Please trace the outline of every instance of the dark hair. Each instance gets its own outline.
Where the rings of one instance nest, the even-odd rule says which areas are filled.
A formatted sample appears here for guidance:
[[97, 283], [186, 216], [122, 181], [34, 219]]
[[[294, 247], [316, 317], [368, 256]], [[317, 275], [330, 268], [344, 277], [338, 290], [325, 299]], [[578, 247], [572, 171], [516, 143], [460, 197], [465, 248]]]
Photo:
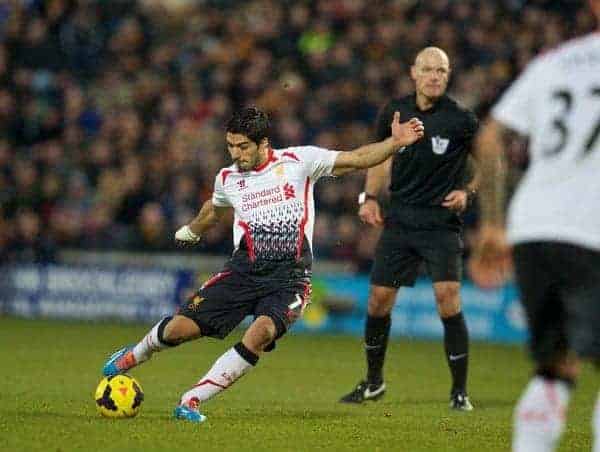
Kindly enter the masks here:
[[227, 123], [226, 130], [229, 133], [240, 134], [244, 135], [258, 145], [264, 138], [268, 138], [270, 127], [270, 120], [267, 114], [260, 110], [254, 107], [250, 107], [235, 111]]

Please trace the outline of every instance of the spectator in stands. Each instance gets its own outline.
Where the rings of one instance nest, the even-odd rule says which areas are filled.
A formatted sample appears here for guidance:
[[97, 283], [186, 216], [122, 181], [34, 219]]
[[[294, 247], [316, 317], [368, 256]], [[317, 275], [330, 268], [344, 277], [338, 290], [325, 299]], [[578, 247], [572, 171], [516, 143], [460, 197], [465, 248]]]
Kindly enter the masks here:
[[[9, 2], [0, 6], [0, 216], [5, 230], [17, 229], [17, 223], [33, 225], [36, 216], [42, 241], [64, 247], [169, 248], [149, 231], [143, 244], [134, 239], [142, 216], [168, 237], [193, 203], [210, 195], [214, 173], [228, 161], [221, 135], [224, 121], [239, 103], [255, 103], [269, 111], [275, 122], [273, 139], [279, 147], [303, 140], [324, 146], [342, 143], [349, 149], [356, 143], [367, 142], [377, 105], [391, 95], [400, 96], [412, 90], [411, 81], [396, 76], [406, 72], [416, 50], [432, 43], [446, 48], [459, 75], [450, 88], [450, 95], [482, 116], [503, 89], [535, 54], [566, 38], [588, 32], [593, 25], [580, 0], [563, 7], [553, 0], [487, 1], [481, 0], [412, 2], [387, 0], [384, 8], [372, 8], [369, 0], [296, 2], [278, 2], [270, 0], [224, 1], [109, 0], [101, 2]], [[321, 184], [317, 195], [320, 211], [328, 213], [315, 238], [315, 253], [321, 258], [351, 259], [363, 269], [376, 239], [343, 214], [355, 210], [355, 199], [363, 182], [358, 177]], [[207, 236], [204, 250], [228, 253], [232, 242], [226, 225]], [[515, 142], [510, 149], [511, 161], [524, 166], [522, 144]], [[14, 250], [17, 236], [4, 234], [6, 246]], [[358, 251], [349, 252], [346, 242], [359, 243]], [[343, 243], [334, 243], [329, 239], [343, 233]], [[476, 222], [476, 212], [466, 218]]]

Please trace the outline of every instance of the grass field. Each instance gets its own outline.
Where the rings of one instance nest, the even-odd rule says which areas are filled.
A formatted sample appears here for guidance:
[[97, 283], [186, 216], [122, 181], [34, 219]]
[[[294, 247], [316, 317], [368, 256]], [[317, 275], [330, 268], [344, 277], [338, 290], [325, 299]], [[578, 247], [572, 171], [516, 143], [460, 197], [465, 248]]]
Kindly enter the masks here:
[[[281, 341], [276, 352], [263, 358], [255, 370], [229, 390], [203, 407], [209, 421], [200, 425], [172, 421], [171, 412], [180, 394], [198, 379], [221, 353], [240, 337], [235, 335], [225, 341], [201, 340], [155, 355], [155, 359], [132, 372], [142, 385], [146, 396], [140, 416], [126, 420], [110, 420], [99, 417], [95, 410], [93, 392], [100, 377], [99, 371], [107, 355], [121, 345], [133, 342], [147, 331], [145, 326], [19, 320], [0, 317], [0, 451], [108, 451], [180, 451], [278, 450], [301, 451], [323, 450], [384, 451], [503, 451], [509, 450], [510, 420], [513, 405], [528, 377], [529, 364], [522, 348], [473, 343], [471, 354], [470, 394], [476, 410], [470, 413], [451, 412], [447, 407], [448, 374], [440, 343], [392, 340], [386, 367], [388, 392], [382, 401], [361, 406], [347, 406], [336, 403], [339, 396], [352, 387], [363, 373], [364, 366], [360, 339], [351, 337], [315, 337], [293, 334]], [[591, 448], [590, 414], [595, 397], [597, 376], [590, 368], [586, 368], [569, 413], [569, 424], [560, 451], [585, 451]]]

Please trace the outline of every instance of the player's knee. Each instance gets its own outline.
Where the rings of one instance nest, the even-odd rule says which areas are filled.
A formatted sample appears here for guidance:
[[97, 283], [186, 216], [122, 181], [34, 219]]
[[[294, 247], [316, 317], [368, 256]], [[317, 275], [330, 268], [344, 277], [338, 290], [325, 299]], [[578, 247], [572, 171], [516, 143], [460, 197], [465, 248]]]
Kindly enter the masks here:
[[244, 336], [242, 341], [247, 348], [255, 353], [261, 353], [277, 336], [277, 328], [274, 321], [269, 316], [259, 316], [253, 323]]
[[257, 319], [259, 323], [260, 330], [262, 339], [265, 346], [267, 345], [275, 339], [277, 335], [277, 328], [274, 321], [270, 317], [262, 316]]
[[176, 316], [168, 322], [163, 331], [161, 340], [168, 344], [178, 345], [179, 344], [195, 338], [200, 335], [200, 330], [196, 323], [192, 320], [182, 316]]

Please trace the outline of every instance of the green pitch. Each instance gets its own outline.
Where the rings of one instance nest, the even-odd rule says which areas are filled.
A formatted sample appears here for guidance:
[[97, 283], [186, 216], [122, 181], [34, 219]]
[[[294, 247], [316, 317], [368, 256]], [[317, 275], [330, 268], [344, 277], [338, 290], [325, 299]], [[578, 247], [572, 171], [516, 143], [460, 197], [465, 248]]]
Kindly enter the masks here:
[[[196, 425], [173, 421], [171, 412], [180, 394], [199, 379], [218, 356], [238, 339], [238, 334], [225, 341], [201, 340], [155, 355], [154, 359], [132, 372], [144, 388], [146, 399], [138, 418], [122, 420], [103, 419], [96, 413], [93, 396], [105, 358], [118, 347], [135, 341], [145, 333], [147, 326], [134, 326], [19, 320], [0, 317], [0, 451], [7, 451], [184, 451], [282, 450], [297, 451], [505, 451], [509, 449], [510, 422], [513, 405], [529, 375], [529, 365], [523, 348], [473, 344], [471, 352], [470, 394], [475, 407], [473, 413], [458, 413], [447, 410], [449, 377], [440, 343], [392, 340], [386, 370], [388, 392], [382, 401], [361, 406], [347, 406], [337, 403], [337, 399], [357, 382], [364, 369], [361, 340], [353, 337], [316, 337], [292, 334], [281, 341], [276, 351], [263, 357], [258, 367], [227, 391], [203, 406], [208, 422]], [[560, 451], [591, 450], [590, 416], [597, 389], [597, 376], [590, 368], [586, 368], [569, 412], [569, 424]]]

